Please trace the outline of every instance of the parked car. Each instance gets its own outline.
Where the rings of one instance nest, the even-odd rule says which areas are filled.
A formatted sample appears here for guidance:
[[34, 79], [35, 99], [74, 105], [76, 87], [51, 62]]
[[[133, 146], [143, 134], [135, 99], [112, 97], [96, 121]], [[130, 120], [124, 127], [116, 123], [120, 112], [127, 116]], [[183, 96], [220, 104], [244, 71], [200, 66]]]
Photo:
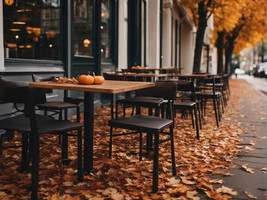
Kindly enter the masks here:
[[259, 77], [263, 77], [267, 78], [267, 62], [262, 62], [264, 63], [260, 63], [260, 64], [256, 66], [256, 69], [254, 73], [254, 76]]

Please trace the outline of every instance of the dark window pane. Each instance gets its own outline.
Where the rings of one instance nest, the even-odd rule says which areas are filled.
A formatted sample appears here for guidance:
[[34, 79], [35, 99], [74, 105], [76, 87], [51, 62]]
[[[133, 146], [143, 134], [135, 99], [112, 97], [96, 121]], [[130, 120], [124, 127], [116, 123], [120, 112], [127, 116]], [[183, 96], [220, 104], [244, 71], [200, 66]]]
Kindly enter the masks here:
[[92, 29], [92, 17], [93, 13], [92, 4], [92, 0], [74, 0], [74, 28], [73, 26], [74, 35], [73, 40], [74, 38], [74, 55], [77, 56], [91, 56], [93, 55], [92, 50], [92, 36], [93, 38]]
[[111, 0], [102, 0], [101, 11], [101, 28], [101, 57], [103, 60], [112, 58], [111, 57], [111, 52], [110, 54], [111, 48], [111, 35], [112, 31], [111, 26], [112, 24], [111, 19], [112, 21], [111, 11], [112, 7], [111, 6]]
[[21, 58], [32, 59], [55, 60], [60, 60], [62, 53], [61, 43], [60, 18], [60, 0], [16, 0], [13, 4], [9, 5], [4, 3], [4, 34], [5, 56], [7, 58]]

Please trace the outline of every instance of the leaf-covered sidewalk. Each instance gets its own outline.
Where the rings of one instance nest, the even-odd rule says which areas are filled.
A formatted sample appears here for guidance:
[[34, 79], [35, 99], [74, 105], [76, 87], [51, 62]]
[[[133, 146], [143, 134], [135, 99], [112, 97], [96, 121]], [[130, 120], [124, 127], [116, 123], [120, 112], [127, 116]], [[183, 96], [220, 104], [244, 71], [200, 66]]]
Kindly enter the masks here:
[[[237, 119], [242, 115], [240, 105], [240, 98], [249, 98], [254, 101], [260, 94], [252, 90], [249, 94], [243, 90], [250, 85], [242, 80], [231, 80], [231, 97], [219, 128], [217, 128], [212, 110], [208, 111], [203, 127], [200, 131], [200, 140], [196, 139], [195, 131], [192, 127], [190, 118], [182, 119], [180, 114], [177, 115], [174, 129], [177, 176], [173, 177], [171, 171], [171, 156], [169, 143], [160, 144], [159, 160], [159, 193], [151, 194], [152, 176], [152, 153], [145, 154], [142, 162], [138, 161], [139, 144], [137, 135], [118, 137], [113, 139], [114, 148], [112, 160], [108, 158], [109, 129], [107, 125], [109, 118], [109, 108], [96, 108], [95, 113], [95, 148], [94, 167], [98, 170], [96, 174], [85, 175], [83, 183], [76, 183], [76, 139], [70, 137], [69, 156], [72, 161], [68, 166], [61, 165], [61, 150], [56, 137], [47, 135], [41, 137], [41, 156], [39, 176], [40, 178], [39, 197], [43, 199], [66, 200], [71, 199], [75, 200], [94, 199], [112, 199], [116, 200], [125, 199], [190, 199], [194, 200], [201, 199], [230, 199], [238, 193], [226, 185], [222, 179], [213, 177], [234, 176], [228, 170], [235, 166], [236, 155], [250, 146], [241, 145], [241, 135], [248, 132], [248, 128], [243, 128]], [[20, 163], [20, 149], [4, 148], [12, 145], [20, 145], [20, 134], [15, 134], [15, 138], [10, 142], [4, 144], [3, 154], [0, 158], [0, 199], [29, 199], [30, 173], [21, 173], [16, 170]], [[252, 170], [247, 166], [243, 166], [244, 170]]]

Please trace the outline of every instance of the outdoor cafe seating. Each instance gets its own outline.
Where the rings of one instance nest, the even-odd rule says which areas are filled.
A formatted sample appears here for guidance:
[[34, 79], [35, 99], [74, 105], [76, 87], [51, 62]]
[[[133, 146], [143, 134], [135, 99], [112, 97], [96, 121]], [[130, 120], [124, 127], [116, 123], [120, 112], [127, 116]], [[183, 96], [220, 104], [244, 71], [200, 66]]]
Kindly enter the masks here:
[[[58, 119], [61, 120], [67, 120], [68, 118], [68, 110], [70, 109], [74, 109], [76, 110], [77, 122], [80, 122], [80, 106], [83, 101], [83, 98], [79, 98], [69, 97], [66, 95], [66, 91], [64, 91], [64, 99], [60, 101], [51, 101], [47, 100], [46, 93], [42, 93], [41, 99], [42, 97], [43, 101], [43, 102], [36, 105], [38, 109], [44, 111], [44, 114], [47, 116], [49, 112], [53, 113], [48, 115], [53, 117], [58, 114]], [[70, 161], [68, 157], [68, 137], [64, 135], [60, 135], [58, 136], [59, 140], [60, 145], [61, 143], [62, 153], [62, 160], [64, 164], [68, 164]], [[34, 74], [32, 74], [32, 78], [33, 82], [47, 81], [51, 81], [55, 78], [53, 76], [47, 77], [41, 77]], [[46, 90], [52, 93], [52, 89], [50, 90]], [[63, 116], [63, 112], [64, 114], [64, 119]]]
[[24, 169], [27, 169], [30, 159], [32, 164], [31, 169], [31, 178], [32, 182], [31, 191], [31, 199], [38, 199], [38, 179], [40, 154], [40, 150], [39, 137], [44, 134], [53, 134], [60, 135], [73, 136], [77, 137], [77, 142], [78, 146], [77, 150], [77, 181], [83, 181], [82, 156], [82, 124], [77, 122], [73, 122], [66, 120], [58, 120], [50, 117], [37, 114], [35, 108], [35, 104], [44, 102], [42, 98], [40, 98], [45, 91], [46, 90], [41, 89], [29, 88], [27, 83], [8, 81], [1, 78], [0, 81], [0, 100], [9, 103], [19, 103], [24, 104], [24, 108], [21, 114], [13, 116], [0, 120], [0, 129], [11, 131], [15, 131], [19, 133], [23, 134], [22, 145], [22, 162]]
[[[173, 101], [176, 96], [176, 84], [172, 82], [156, 82], [155, 87], [151, 88], [144, 89], [142, 93], [146, 93], [151, 95], [152, 97], [159, 98], [154, 100], [154, 104], [150, 104], [149, 108], [163, 109], [165, 110], [160, 118], [158, 114], [158, 116], [146, 115], [143, 113], [138, 113], [135, 115], [121, 117], [113, 119], [109, 121], [110, 131], [109, 154], [110, 159], [112, 155], [112, 142], [115, 138], [114, 137], [127, 135], [130, 134], [139, 134], [139, 160], [142, 161], [142, 134], [144, 131], [147, 135], [147, 138], [154, 138], [154, 145], [153, 152], [154, 150], [153, 167], [153, 177], [152, 192], [157, 192], [158, 188], [158, 178], [159, 148], [159, 144], [167, 141], [171, 142], [172, 175], [176, 175], [175, 157], [173, 135], [173, 126], [172, 113]], [[129, 130], [132, 132], [122, 133], [114, 133], [113, 130], [115, 128], [120, 128]], [[133, 102], [138, 106], [147, 106], [145, 97], [142, 104], [142, 100]], [[164, 135], [169, 137], [166, 138], [160, 140], [159, 135]], [[170, 129], [167, 133], [166, 128]], [[166, 108], [164, 109], [163, 105], [164, 104]], [[151, 98], [150, 101], [153, 101]]]

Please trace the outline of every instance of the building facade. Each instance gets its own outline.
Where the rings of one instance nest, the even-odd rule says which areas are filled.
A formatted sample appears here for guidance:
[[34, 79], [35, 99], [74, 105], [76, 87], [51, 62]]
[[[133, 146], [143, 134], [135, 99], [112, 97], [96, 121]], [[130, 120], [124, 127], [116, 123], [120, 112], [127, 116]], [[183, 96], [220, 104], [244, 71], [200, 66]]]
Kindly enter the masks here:
[[[94, 72], [98, 74], [108, 71], [120, 70], [136, 65], [161, 68], [173, 66], [177, 68], [180, 73], [192, 73], [196, 29], [192, 20], [185, 9], [179, 4], [179, 0], [60, 0], [2, 0], [0, 4], [0, 75], [11, 80], [31, 81], [31, 73], [40, 74], [44, 76], [62, 76], [75, 77], [82, 73]], [[206, 42], [208, 50], [203, 53], [203, 63], [202, 71], [212, 72], [211, 62], [211, 51], [207, 40]], [[62, 95], [59, 90], [50, 98], [57, 98]], [[100, 103], [101, 97], [96, 98], [96, 103]]]

